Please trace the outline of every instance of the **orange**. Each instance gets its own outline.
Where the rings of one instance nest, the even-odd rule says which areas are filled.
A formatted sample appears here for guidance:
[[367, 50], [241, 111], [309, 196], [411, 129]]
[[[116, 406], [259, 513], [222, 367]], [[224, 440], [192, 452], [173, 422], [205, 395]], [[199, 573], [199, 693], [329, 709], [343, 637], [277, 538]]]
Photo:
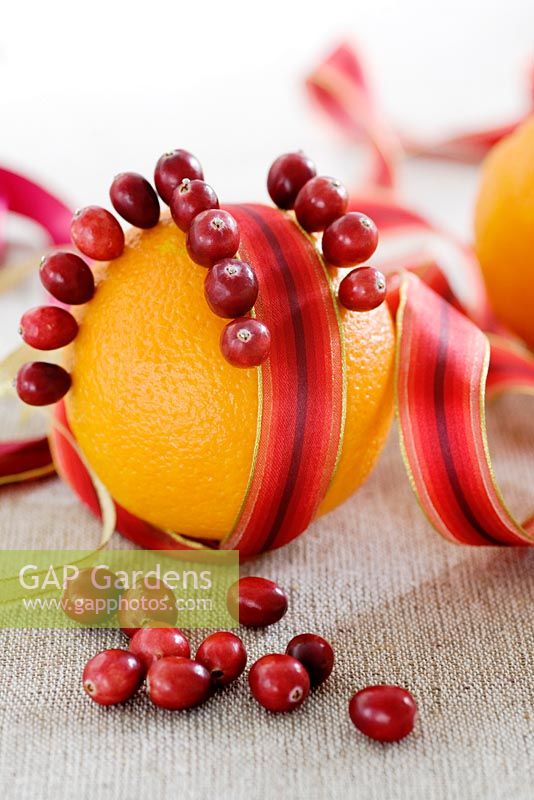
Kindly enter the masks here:
[[493, 148], [483, 165], [482, 176], [475, 213], [475, 229], [476, 249], [484, 277], [490, 301], [498, 318], [534, 349], [534, 116], [531, 116], [523, 125]]
[[[130, 231], [124, 255], [102, 267], [97, 294], [84, 310], [79, 334], [70, 353], [73, 387], [67, 398], [67, 414], [72, 430], [89, 463], [114, 498], [129, 511], [152, 524], [190, 536], [220, 539], [232, 528], [245, 494], [253, 457], [258, 415], [258, 369], [240, 370], [228, 364], [220, 354], [219, 337], [225, 322], [210, 312], [203, 295], [204, 269], [194, 264], [187, 254], [184, 234], [166, 218], [150, 231]], [[330, 510], [354, 492], [370, 470], [384, 442], [391, 421], [394, 332], [386, 305], [366, 314], [343, 312], [348, 389], [345, 439], [339, 467], [321, 507], [321, 513]]]

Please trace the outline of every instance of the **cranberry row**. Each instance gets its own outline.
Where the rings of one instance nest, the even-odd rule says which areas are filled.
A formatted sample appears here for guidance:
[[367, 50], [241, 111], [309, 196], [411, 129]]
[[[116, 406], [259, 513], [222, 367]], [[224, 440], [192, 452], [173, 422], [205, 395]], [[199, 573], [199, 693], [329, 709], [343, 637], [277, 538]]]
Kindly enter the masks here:
[[[314, 162], [301, 152], [282, 154], [272, 165], [268, 174], [267, 187], [272, 200], [281, 209], [294, 211], [297, 221], [306, 232], [313, 233], [322, 232], [322, 251], [326, 262], [330, 267], [347, 268], [361, 264], [372, 256], [378, 244], [378, 232], [375, 224], [369, 217], [359, 212], [347, 212], [349, 197], [346, 189], [339, 180], [326, 176], [318, 176]], [[352, 270], [340, 283], [338, 295], [340, 303], [351, 311], [369, 311], [381, 305], [386, 295], [386, 283], [384, 275], [374, 268], [367, 266]]]
[[[232, 319], [221, 334], [221, 350], [226, 359], [235, 366], [246, 367], [258, 366], [269, 356], [271, 333], [262, 321], [248, 316], [258, 297], [258, 281], [252, 266], [236, 257], [240, 241], [239, 228], [234, 216], [220, 208], [216, 193], [204, 180], [203, 170], [197, 158], [187, 151], [179, 149], [163, 155], [158, 161], [154, 173], [156, 189], [162, 200], [169, 205], [174, 222], [187, 234], [187, 251], [194, 261], [208, 269], [204, 286], [205, 296], [211, 310], [220, 317]], [[368, 259], [376, 249], [378, 238], [376, 226], [368, 217], [357, 212], [346, 213], [349, 197], [344, 186], [332, 177], [317, 176], [314, 163], [302, 153], [289, 153], [279, 157], [270, 168], [267, 183], [271, 198], [282, 209], [294, 209], [297, 221], [309, 233], [322, 232], [322, 251], [329, 266], [345, 268], [359, 264]], [[122, 254], [125, 242], [123, 230], [117, 219], [103, 207], [89, 206], [76, 212], [71, 225], [72, 240], [82, 254], [97, 261], [113, 260]], [[41, 281], [52, 296], [66, 305], [83, 305], [93, 297], [95, 286], [92, 270], [83, 259], [73, 253], [59, 252], [42, 259], [40, 270]], [[148, 229], [157, 225], [160, 215], [159, 201], [155, 190], [143, 176], [127, 171], [115, 177], [110, 189], [110, 197], [115, 210], [129, 223], [139, 228]], [[77, 321], [65, 308], [46, 306], [30, 310], [22, 317], [20, 329], [24, 341], [36, 349], [54, 350], [72, 343], [78, 331]], [[60, 365], [38, 361], [24, 365], [17, 374], [16, 387], [21, 400], [31, 405], [47, 405], [59, 401], [71, 388], [70, 374]], [[339, 302], [352, 311], [368, 311], [383, 303], [386, 291], [385, 277], [373, 267], [359, 267], [344, 277], [339, 286]]]
[[[216, 691], [239, 679], [247, 664], [247, 653], [242, 639], [231, 631], [217, 631], [205, 638], [192, 659], [190, 642], [182, 630], [175, 627], [177, 610], [168, 602], [166, 620], [144, 619], [146, 612], [139, 610], [118, 612], [121, 628], [130, 638], [129, 649], [112, 649], [101, 652], [89, 660], [83, 671], [83, 688], [91, 699], [101, 705], [114, 705], [132, 698], [146, 678], [148, 696], [155, 706], [171, 710], [182, 710], [202, 704]], [[248, 679], [251, 694], [266, 710], [277, 713], [293, 711], [303, 704], [312, 689], [321, 685], [330, 677], [334, 664], [334, 652], [329, 642], [317, 634], [303, 633], [293, 637], [283, 653], [270, 653], [259, 658], [250, 669]], [[349, 715], [354, 725], [367, 736], [380, 741], [399, 741], [413, 730], [417, 708], [414, 698], [407, 690], [397, 686], [369, 686], [353, 695], [349, 704]], [[260, 628], [277, 623], [288, 610], [287, 595], [276, 583], [261, 577], [252, 576], [239, 579], [228, 591], [227, 604], [229, 612], [242, 626]], [[102, 610], [95, 616], [96, 599], [107, 601], [116, 598], [118, 590], [112, 579], [117, 577], [108, 570], [107, 588], [95, 587], [90, 577], [92, 569], [86, 569], [65, 589], [62, 605], [71, 618], [90, 624], [104, 619]], [[170, 601], [171, 591], [163, 584], [158, 587], [136, 587], [125, 592], [125, 600], [155, 600], [160, 608], [164, 597]], [[90, 616], [80, 619], [80, 601], [84, 597], [87, 601]]]
[[[251, 265], [237, 257], [240, 241], [239, 225], [231, 213], [220, 208], [218, 197], [213, 188], [206, 182], [199, 162], [195, 158], [195, 169], [190, 171], [174, 188], [171, 182], [165, 183], [163, 199], [169, 203], [172, 217], [177, 226], [187, 234], [186, 246], [189, 255], [194, 262], [208, 269], [204, 284], [204, 293], [210, 309], [219, 317], [232, 319], [222, 331], [220, 343], [222, 353], [228, 362], [237, 367], [257, 367], [268, 358], [271, 342], [271, 336], [268, 327], [260, 320], [246, 316], [252, 309], [258, 297], [258, 279]], [[162, 157], [158, 163], [156, 174], [180, 162], [182, 151], [175, 151]], [[173, 166], [175, 176], [182, 174], [179, 169]]]

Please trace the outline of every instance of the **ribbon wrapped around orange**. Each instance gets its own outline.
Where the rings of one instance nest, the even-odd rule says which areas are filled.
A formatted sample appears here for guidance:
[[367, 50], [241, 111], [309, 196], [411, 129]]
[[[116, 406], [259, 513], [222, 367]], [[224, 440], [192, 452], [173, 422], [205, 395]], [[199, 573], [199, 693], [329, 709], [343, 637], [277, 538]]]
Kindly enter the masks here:
[[[491, 315], [473, 253], [394, 201], [395, 166], [402, 151], [401, 144], [374, 110], [361, 67], [354, 53], [344, 45], [318, 69], [309, 82], [311, 94], [350, 136], [365, 137], [373, 148], [375, 165], [370, 189], [352, 198], [351, 206], [375, 219], [382, 237], [393, 245], [380, 266], [392, 276], [389, 303], [397, 318], [396, 394], [401, 443], [410, 480], [431, 523], [448, 538], [460, 543], [524, 545], [534, 540], [533, 519], [521, 525], [508, 512], [494, 480], [489, 459], [484, 420], [484, 393], [511, 390], [534, 392], [534, 358], [519, 344], [508, 337]], [[287, 543], [304, 531], [315, 515], [334, 475], [343, 439], [344, 400], [343, 343], [334, 300], [322, 264], [309, 241], [281, 213], [263, 206], [236, 206], [231, 208], [242, 229], [244, 254], [253, 249], [255, 266], [261, 264], [259, 312], [285, 327], [269, 359], [261, 368], [262, 411], [250, 484], [235, 527], [219, 546], [238, 549], [247, 556]], [[64, 405], [56, 406], [57, 424], [52, 433], [57, 468], [93, 512], [100, 513], [100, 502], [91, 477], [69, 433]], [[142, 546], [167, 549], [211, 546], [143, 522], [117, 505], [117, 529]], [[446, 144], [429, 149], [432, 155], [479, 155], [499, 134], [494, 131]], [[457, 297], [451, 286], [451, 262], [443, 263], [432, 251], [432, 243], [444, 239], [467, 280], [465, 296]], [[417, 245], [401, 257], [394, 255], [395, 243], [413, 239]], [[0, 455], [0, 468], [8, 481], [8, 461]], [[29, 456], [18, 476], [31, 472], [32, 462]], [[21, 453], [38, 453], [27, 443], [20, 443]], [[491, 333], [490, 340], [478, 326]]]

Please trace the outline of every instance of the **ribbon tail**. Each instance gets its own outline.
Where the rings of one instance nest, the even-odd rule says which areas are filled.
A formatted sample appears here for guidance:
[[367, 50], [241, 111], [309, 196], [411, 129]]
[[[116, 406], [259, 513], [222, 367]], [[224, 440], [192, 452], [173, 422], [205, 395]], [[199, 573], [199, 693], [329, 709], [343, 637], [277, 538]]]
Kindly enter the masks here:
[[55, 471], [47, 437], [37, 438], [4, 442], [0, 443], [0, 486], [37, 479], [54, 473]]
[[477, 326], [429, 288], [413, 274], [406, 274], [401, 288], [399, 309], [397, 313], [398, 344], [396, 370], [396, 401], [402, 452], [411, 483], [421, 506], [435, 528], [452, 542], [475, 545], [534, 545], [534, 528], [532, 519], [522, 525], [509, 511], [497, 485], [490, 460], [485, 421], [486, 380], [490, 361], [490, 342]]

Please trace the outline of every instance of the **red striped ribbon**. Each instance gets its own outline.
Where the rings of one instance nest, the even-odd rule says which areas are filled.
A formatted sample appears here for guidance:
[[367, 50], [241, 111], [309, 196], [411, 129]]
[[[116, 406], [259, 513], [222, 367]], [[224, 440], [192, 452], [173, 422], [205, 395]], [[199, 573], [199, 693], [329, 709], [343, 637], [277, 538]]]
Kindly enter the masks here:
[[404, 154], [465, 162], [478, 162], [500, 140], [515, 130], [534, 109], [534, 69], [529, 72], [529, 107], [522, 117], [509, 123], [483, 130], [469, 132], [432, 141], [426, 141], [399, 135], [377, 106], [360, 54], [349, 43], [343, 42], [325, 59], [317, 67], [309, 77], [306, 84], [313, 103], [325, 113], [338, 130], [350, 139], [366, 143], [370, 148], [372, 155], [369, 185], [365, 187], [367, 193], [375, 194], [377, 189], [391, 192], [396, 188], [398, 167]]
[[240, 255], [252, 263], [258, 275], [260, 290], [256, 313], [274, 333], [270, 357], [262, 367], [262, 402], [260, 435], [251, 484], [235, 528], [223, 544], [223, 548], [238, 548], [244, 556], [281, 546], [299, 535], [312, 521], [331, 481], [338, 460], [344, 417], [344, 370], [341, 334], [336, 309], [323, 262], [310, 238], [304, 236], [291, 218], [274, 209], [257, 205], [241, 205], [230, 207], [240, 226], [241, 236]]
[[486, 435], [484, 409], [486, 377], [489, 364], [490, 348], [487, 337], [465, 316], [427, 287], [413, 275], [407, 275], [401, 292], [401, 301], [397, 318], [398, 336], [397, 369], [397, 405], [403, 452], [413, 487], [425, 512], [434, 526], [446, 537], [459, 543], [477, 545], [533, 545], [534, 527], [531, 520], [522, 526], [509, 512], [497, 487], [491, 466]]

